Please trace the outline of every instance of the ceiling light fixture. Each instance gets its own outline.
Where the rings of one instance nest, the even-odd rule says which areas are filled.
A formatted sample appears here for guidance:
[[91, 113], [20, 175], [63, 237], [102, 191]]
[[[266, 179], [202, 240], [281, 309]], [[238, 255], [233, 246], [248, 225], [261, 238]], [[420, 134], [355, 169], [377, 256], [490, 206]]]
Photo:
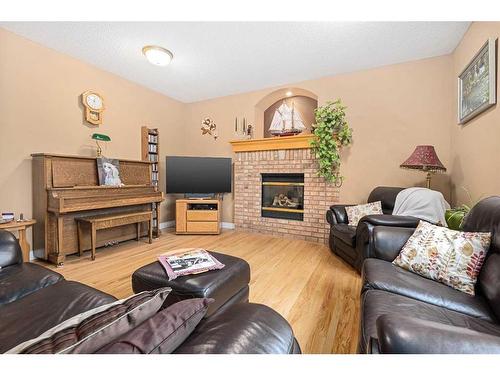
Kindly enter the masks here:
[[159, 46], [150, 45], [143, 47], [142, 52], [143, 54], [151, 64], [159, 66], [165, 66], [169, 64], [173, 58], [173, 53], [168, 50]]
[[287, 97], [289, 97], [293, 95], [294, 94], [290, 91], [287, 91], [286, 94]]

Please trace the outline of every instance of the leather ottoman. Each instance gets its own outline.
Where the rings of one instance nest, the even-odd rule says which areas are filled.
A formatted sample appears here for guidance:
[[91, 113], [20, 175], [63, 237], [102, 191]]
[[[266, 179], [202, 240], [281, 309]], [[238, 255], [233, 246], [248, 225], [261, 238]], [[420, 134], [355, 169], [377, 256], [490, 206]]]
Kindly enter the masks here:
[[193, 298], [213, 298], [215, 301], [210, 306], [206, 316], [212, 315], [216, 312], [222, 311], [227, 307], [235, 303], [242, 302], [248, 302], [249, 293], [250, 269], [249, 265], [245, 260], [232, 256], [214, 252], [209, 253], [226, 266], [222, 269], [210, 271], [198, 274], [183, 276], [173, 280], [169, 281], [166, 272], [160, 263], [157, 261], [144, 266], [135, 271], [132, 276], [132, 288], [135, 293], [147, 290], [151, 290], [163, 287], [171, 287], [172, 291], [167, 298], [165, 304], [168, 306], [181, 300]]

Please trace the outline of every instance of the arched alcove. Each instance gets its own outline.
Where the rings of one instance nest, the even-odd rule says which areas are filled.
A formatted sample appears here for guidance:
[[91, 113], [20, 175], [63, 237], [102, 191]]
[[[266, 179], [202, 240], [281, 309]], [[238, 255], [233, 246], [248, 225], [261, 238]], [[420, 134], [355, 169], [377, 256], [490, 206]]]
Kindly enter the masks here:
[[308, 128], [306, 132], [307, 134], [310, 130], [310, 126], [313, 122], [314, 118], [313, 110], [318, 106], [318, 97], [311, 91], [300, 88], [292, 87], [294, 88], [285, 88], [274, 91], [262, 98], [255, 106], [255, 122], [256, 130], [261, 136], [268, 137], [270, 136], [267, 130], [275, 110], [281, 103], [284, 99], [288, 102], [292, 101], [296, 107], [300, 112], [303, 119], [304, 123]]

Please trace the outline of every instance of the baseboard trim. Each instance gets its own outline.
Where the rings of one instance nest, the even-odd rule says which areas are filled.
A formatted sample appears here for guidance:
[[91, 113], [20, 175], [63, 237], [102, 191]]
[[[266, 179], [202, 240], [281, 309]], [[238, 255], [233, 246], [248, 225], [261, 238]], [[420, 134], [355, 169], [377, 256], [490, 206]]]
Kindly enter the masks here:
[[[160, 223], [159, 227], [160, 229], [171, 228], [175, 227], [175, 220], [170, 220], [172, 221], [162, 222]], [[235, 229], [235, 224], [230, 222], [221, 222], [221, 228], [226, 229]]]
[[175, 227], [175, 220], [170, 220], [172, 221], [162, 222], [160, 223], [159, 228], [162, 229]]
[[235, 224], [230, 222], [221, 222], [221, 228], [226, 229], [235, 229]]

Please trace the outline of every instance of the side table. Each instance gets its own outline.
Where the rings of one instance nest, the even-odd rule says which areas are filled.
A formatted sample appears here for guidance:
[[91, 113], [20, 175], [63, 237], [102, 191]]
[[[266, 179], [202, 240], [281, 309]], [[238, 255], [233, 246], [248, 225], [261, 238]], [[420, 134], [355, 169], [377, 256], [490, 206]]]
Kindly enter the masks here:
[[36, 223], [36, 220], [32, 219], [30, 220], [16, 221], [16, 220], [6, 223], [0, 224], [0, 229], [3, 229], [11, 231], [16, 230], [18, 231], [18, 239], [22, 250], [23, 262], [29, 262], [29, 258], [30, 246], [26, 238], [26, 229], [32, 226]]

